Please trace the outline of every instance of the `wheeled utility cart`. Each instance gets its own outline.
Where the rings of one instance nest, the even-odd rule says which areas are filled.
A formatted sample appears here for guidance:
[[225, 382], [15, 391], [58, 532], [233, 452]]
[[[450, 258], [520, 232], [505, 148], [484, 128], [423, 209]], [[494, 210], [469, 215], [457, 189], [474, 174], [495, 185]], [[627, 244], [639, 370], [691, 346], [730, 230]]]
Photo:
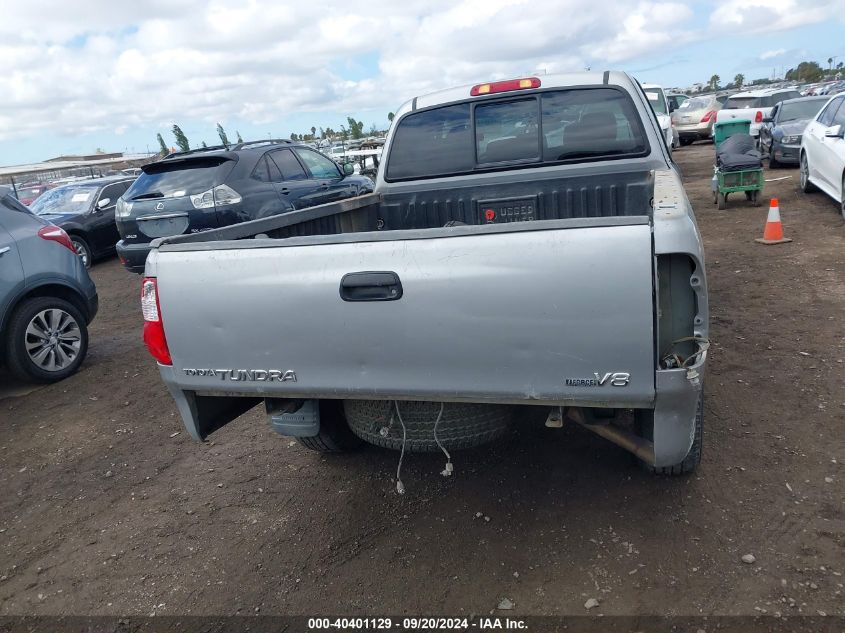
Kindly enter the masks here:
[[[762, 197], [761, 193], [764, 185], [764, 178], [762, 164], [758, 167], [749, 168], [727, 169], [719, 164], [718, 159], [714, 165], [713, 188], [713, 200], [720, 210], [726, 208], [729, 193], [745, 192], [746, 200], [752, 202], [754, 206], [760, 206]], [[724, 141], [733, 136], [739, 134], [748, 135], [750, 128], [750, 120], [716, 123], [714, 127], [714, 140], [717, 156]]]

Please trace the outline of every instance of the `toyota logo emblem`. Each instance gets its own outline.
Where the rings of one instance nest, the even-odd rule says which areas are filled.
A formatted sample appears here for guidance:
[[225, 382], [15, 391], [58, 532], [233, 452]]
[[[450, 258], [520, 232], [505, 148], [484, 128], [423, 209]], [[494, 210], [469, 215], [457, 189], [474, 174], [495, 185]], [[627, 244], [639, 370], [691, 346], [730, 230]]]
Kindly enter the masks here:
[[156, 203], [155, 210], [159, 211], [164, 209], [164, 205], [163, 202]]

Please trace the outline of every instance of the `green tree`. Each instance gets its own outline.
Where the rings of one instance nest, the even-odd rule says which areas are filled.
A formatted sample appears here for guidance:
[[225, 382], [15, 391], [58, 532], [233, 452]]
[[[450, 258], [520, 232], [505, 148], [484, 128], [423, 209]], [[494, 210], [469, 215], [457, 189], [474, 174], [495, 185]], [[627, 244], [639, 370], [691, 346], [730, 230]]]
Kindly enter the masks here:
[[709, 81], [710, 88], [713, 90], [717, 89], [719, 85], [720, 78], [718, 74], [713, 74], [715, 75], [712, 75]]
[[316, 137], [316, 133], [317, 129], [315, 126], [312, 126], [311, 129], [311, 133], [312, 139]]
[[225, 146], [229, 145], [228, 137], [222, 125], [218, 121], [217, 126], [217, 132], [222, 144]]
[[163, 157], [170, 153], [170, 151], [161, 134], [162, 133], [157, 133], [157, 139], [159, 143], [160, 149], [160, 153]]
[[181, 129], [177, 124], [174, 124], [172, 130], [173, 136], [174, 134], [176, 144], [180, 151], [186, 152], [190, 150], [189, 142], [183, 131]]
[[840, 61], [840, 62], [837, 63], [836, 68], [839, 70], [841, 70], [845, 64], [845, 63]]
[[236, 130], [237, 143], [242, 143], [244, 142], [239, 132], [239, 131]]
[[205, 141], [203, 141], [201, 142], [201, 146], [202, 148], [206, 148], [208, 147]]
[[362, 121], [357, 121], [351, 117], [347, 117], [347, 121], [349, 125], [349, 133], [353, 139], [359, 139], [364, 136], [363, 129], [364, 125]]
[[830, 69], [832, 70], [833, 62], [833, 58], [831, 57], [829, 57], [827, 61]]
[[740, 73], [735, 76], [734, 81], [735, 86], [738, 88], [742, 87], [744, 82], [745, 78], [743, 74]]
[[822, 79], [825, 73], [818, 63], [814, 61], [802, 61], [797, 67], [789, 69], [786, 73], [785, 78], [789, 81], [805, 81], [809, 82], [818, 81]]
[[395, 115], [393, 112], [389, 112], [387, 116], [388, 121], [392, 124], [393, 121], [395, 117]]

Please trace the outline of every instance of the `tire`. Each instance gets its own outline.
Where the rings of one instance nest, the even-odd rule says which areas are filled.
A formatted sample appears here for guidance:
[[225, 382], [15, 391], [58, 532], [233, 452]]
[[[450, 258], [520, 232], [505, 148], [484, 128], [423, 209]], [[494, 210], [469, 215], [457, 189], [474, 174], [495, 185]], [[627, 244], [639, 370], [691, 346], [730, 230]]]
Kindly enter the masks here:
[[[507, 431], [512, 415], [512, 407], [500, 405], [453, 403], [443, 403], [443, 415], [437, 427], [437, 437], [447, 450], [475, 447], [499, 438]], [[396, 414], [396, 404], [392, 401], [350, 400], [345, 402], [345, 413], [352, 431], [359, 437], [369, 443], [386, 448], [400, 450], [403, 443], [402, 427]], [[434, 438], [434, 426], [440, 411], [441, 402], [403, 401], [398, 404], [406, 432], [405, 452], [432, 452], [440, 450]]]
[[772, 142], [769, 149], [768, 162], [769, 169], [773, 169], [778, 168], [782, 165], [774, 158], [774, 151], [773, 142]]
[[62, 299], [47, 297], [35, 297], [23, 301], [12, 314], [7, 331], [6, 361], [10, 371], [22, 381], [46, 383], [57, 382], [76, 372], [84, 360], [87, 353], [88, 343], [87, 325], [80, 311], [70, 303]]
[[844, 220], [845, 218], [845, 174], [843, 174], [842, 186], [841, 193], [842, 200], [841, 201], [841, 214]]
[[349, 452], [359, 448], [362, 443], [361, 439], [352, 433], [343, 412], [343, 402], [338, 400], [321, 400], [319, 404], [320, 420], [320, 430], [317, 436], [296, 438], [299, 444], [308, 449], [322, 454], [333, 454]]
[[[645, 469], [654, 474], [662, 476], [684, 476], [692, 473], [697, 469], [701, 462], [703, 442], [704, 412], [704, 397], [703, 391], [699, 397], [696, 413], [694, 435], [692, 446], [683, 461], [676, 465], [665, 467], [656, 467], [641, 461], [640, 463]], [[646, 436], [652, 437], [653, 431], [653, 427], [647, 430]]]
[[694, 139], [692, 138], [686, 137], [681, 137], [679, 141], [681, 146], [687, 146], [691, 145], [694, 141]]
[[91, 267], [93, 260], [91, 249], [86, 240], [79, 236], [71, 234], [70, 237], [75, 250], [86, 269]]
[[718, 210], [722, 210], [726, 209], [727, 195], [727, 194], [719, 192], [718, 195]]
[[803, 193], [810, 193], [816, 190], [815, 186], [809, 181], [809, 168], [806, 153], [802, 153], [800, 157], [799, 178], [799, 184], [800, 188]]

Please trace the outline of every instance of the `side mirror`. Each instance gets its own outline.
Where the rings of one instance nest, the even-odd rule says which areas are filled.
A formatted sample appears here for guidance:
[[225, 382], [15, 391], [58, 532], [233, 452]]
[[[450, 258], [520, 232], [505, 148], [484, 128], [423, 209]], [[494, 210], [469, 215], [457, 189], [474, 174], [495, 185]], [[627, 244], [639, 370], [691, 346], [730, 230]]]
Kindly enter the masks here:
[[347, 162], [343, 164], [343, 172], [345, 176], [349, 176], [353, 175], [355, 171], [354, 166], [354, 164], [350, 162]]
[[835, 125], [828, 128], [825, 133], [825, 137], [832, 138], [841, 138], [845, 137], [845, 131], [841, 125]]
[[96, 204], [96, 209], [101, 210], [109, 206], [111, 202], [111, 198], [101, 198]]
[[773, 118], [770, 116], [766, 117], [765, 116], [762, 120], [763, 123], [771, 123], [773, 122]]
[[674, 112], [677, 109], [673, 103], [670, 103], [669, 106], [669, 112], [670, 114]]

